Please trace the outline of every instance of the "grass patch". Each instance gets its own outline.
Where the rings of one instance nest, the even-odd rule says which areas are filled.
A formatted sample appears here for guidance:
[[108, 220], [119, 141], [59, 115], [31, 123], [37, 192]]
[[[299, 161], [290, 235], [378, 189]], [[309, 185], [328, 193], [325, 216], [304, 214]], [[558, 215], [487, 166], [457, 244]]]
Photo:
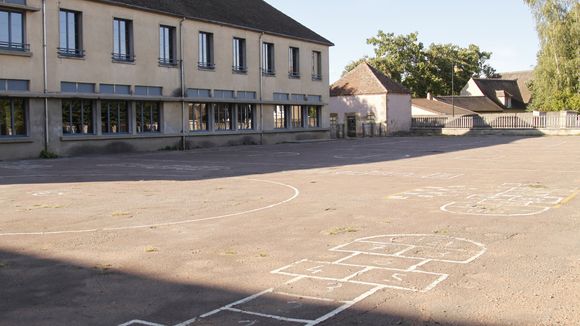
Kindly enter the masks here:
[[338, 228], [334, 228], [327, 232], [329, 235], [334, 236], [349, 233], [355, 233], [359, 231], [360, 230], [354, 227], [336, 227]]
[[223, 254], [227, 256], [232, 256], [237, 255], [237, 252], [236, 251], [232, 249], [227, 249], [229, 250], [226, 250]]
[[148, 246], [145, 248], [145, 252], [148, 253], [154, 253], [159, 252], [159, 249], [152, 246]]
[[115, 211], [117, 212], [113, 212], [111, 215], [114, 217], [131, 216], [131, 213], [130, 212], [120, 211]]
[[40, 152], [39, 158], [44, 159], [57, 159], [58, 157], [58, 155], [50, 151], [44, 150]]

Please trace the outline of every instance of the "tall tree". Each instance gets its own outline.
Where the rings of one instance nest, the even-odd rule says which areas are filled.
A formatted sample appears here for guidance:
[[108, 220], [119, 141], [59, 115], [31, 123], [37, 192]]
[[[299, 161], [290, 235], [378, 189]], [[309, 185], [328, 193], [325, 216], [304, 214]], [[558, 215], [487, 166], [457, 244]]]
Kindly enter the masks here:
[[534, 73], [534, 79], [531, 87], [533, 96], [531, 108], [538, 110], [550, 111], [569, 110], [580, 111], [580, 5], [577, 0], [524, 0], [530, 7], [536, 19], [538, 33], [541, 47], [538, 56], [538, 64]]
[[385, 33], [380, 30], [376, 36], [368, 39], [367, 43], [374, 46], [375, 57], [367, 57], [351, 62], [345, 69], [345, 73], [353, 69], [362, 61], [366, 61], [393, 79], [401, 83], [410, 90], [415, 97], [423, 97], [429, 92], [438, 95], [450, 95], [452, 91], [452, 74], [455, 66], [455, 73], [456, 83], [454, 93], [458, 94], [461, 88], [473, 75], [490, 77], [495, 75], [495, 70], [486, 62], [491, 58], [491, 53], [482, 51], [475, 45], [464, 48], [451, 44], [432, 44], [427, 48], [419, 40], [417, 32], [406, 35], [396, 35], [392, 33]]

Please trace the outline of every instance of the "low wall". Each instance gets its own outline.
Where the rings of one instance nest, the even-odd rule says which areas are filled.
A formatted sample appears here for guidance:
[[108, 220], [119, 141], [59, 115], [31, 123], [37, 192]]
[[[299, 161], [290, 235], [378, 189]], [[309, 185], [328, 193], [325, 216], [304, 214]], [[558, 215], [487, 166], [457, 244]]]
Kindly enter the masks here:
[[412, 129], [412, 133], [416, 135], [436, 135], [459, 136], [467, 136], [494, 135], [517, 136], [580, 136], [580, 129], [481, 129], [459, 128], [438, 128], [428, 129], [422, 128], [420, 129]]

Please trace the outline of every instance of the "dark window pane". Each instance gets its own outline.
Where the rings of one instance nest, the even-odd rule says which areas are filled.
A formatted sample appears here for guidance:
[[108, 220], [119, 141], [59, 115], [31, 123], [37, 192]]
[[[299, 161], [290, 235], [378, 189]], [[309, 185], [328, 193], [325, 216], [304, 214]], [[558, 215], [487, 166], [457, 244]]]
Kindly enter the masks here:
[[115, 85], [115, 94], [125, 95], [129, 95], [130, 93], [130, 86], [126, 85]]
[[303, 127], [303, 123], [302, 108], [301, 106], [292, 106], [291, 108], [292, 114], [291, 112], [292, 120], [292, 127], [295, 128], [299, 128]]
[[10, 35], [11, 33], [10, 41], [11, 43], [15, 43], [20, 44], [24, 43], [23, 34], [23, 17], [21, 13], [11, 13], [11, 24]]
[[4, 99], [0, 98], [0, 136], [7, 136], [8, 134], [8, 129], [11, 123], [10, 115], [10, 102], [8, 99]]
[[23, 136], [26, 135], [26, 113], [25, 106], [26, 104], [24, 99], [14, 99], [13, 102], [14, 121], [14, 125], [15, 135]]
[[205, 104], [189, 104], [189, 131], [208, 131], [208, 117], [209, 119], [208, 110], [208, 106]]
[[107, 94], [113, 94], [115, 93], [115, 89], [114, 85], [106, 84], [101, 84], [100, 87], [100, 93]]
[[61, 92], [76, 93], [77, 91], [77, 84], [75, 83], [65, 82], [61, 82]]
[[0, 11], [0, 42], [4, 42], [7, 43], [10, 41], [9, 38], [9, 32], [10, 28], [9, 23], [9, 13], [5, 11]]
[[214, 109], [214, 129], [220, 131], [228, 131], [233, 129], [233, 108], [231, 104], [215, 104]]
[[95, 91], [95, 84], [83, 83], [78, 83], [78, 92], [81, 93], [94, 93]]
[[249, 104], [240, 104], [242, 105], [238, 105], [238, 114], [237, 121], [238, 125], [237, 129], [242, 130], [249, 130], [254, 129], [254, 106]]

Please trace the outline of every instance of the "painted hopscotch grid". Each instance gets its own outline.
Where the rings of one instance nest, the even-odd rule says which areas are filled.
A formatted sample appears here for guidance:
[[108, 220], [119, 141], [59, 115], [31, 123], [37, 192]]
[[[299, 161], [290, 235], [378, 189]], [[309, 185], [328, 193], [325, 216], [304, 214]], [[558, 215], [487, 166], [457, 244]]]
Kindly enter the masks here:
[[541, 214], [553, 208], [557, 208], [572, 198], [578, 193], [578, 189], [552, 189], [539, 185], [515, 183], [505, 183], [489, 192], [483, 192], [477, 189], [464, 186], [438, 187], [426, 187], [389, 196], [388, 199], [397, 200], [447, 198], [461, 198], [460, 200], [449, 202], [439, 208], [448, 213], [469, 215], [488, 216], [527, 216]]
[[[449, 274], [430, 272], [424, 267], [430, 262], [439, 262], [453, 264], [469, 264], [486, 253], [486, 247], [482, 244], [466, 239], [434, 235], [399, 234], [401, 235], [385, 235], [358, 239], [352, 242], [334, 247], [330, 251], [346, 253], [344, 257], [334, 261], [321, 261], [304, 259], [275, 270], [270, 273], [293, 277], [280, 287], [268, 289], [176, 325], [177, 326], [204, 325], [315, 325], [330, 319], [379, 291], [386, 289], [422, 293], [429, 292], [447, 279]], [[140, 325], [160, 325], [139, 320], [135, 320], [119, 326]]]

